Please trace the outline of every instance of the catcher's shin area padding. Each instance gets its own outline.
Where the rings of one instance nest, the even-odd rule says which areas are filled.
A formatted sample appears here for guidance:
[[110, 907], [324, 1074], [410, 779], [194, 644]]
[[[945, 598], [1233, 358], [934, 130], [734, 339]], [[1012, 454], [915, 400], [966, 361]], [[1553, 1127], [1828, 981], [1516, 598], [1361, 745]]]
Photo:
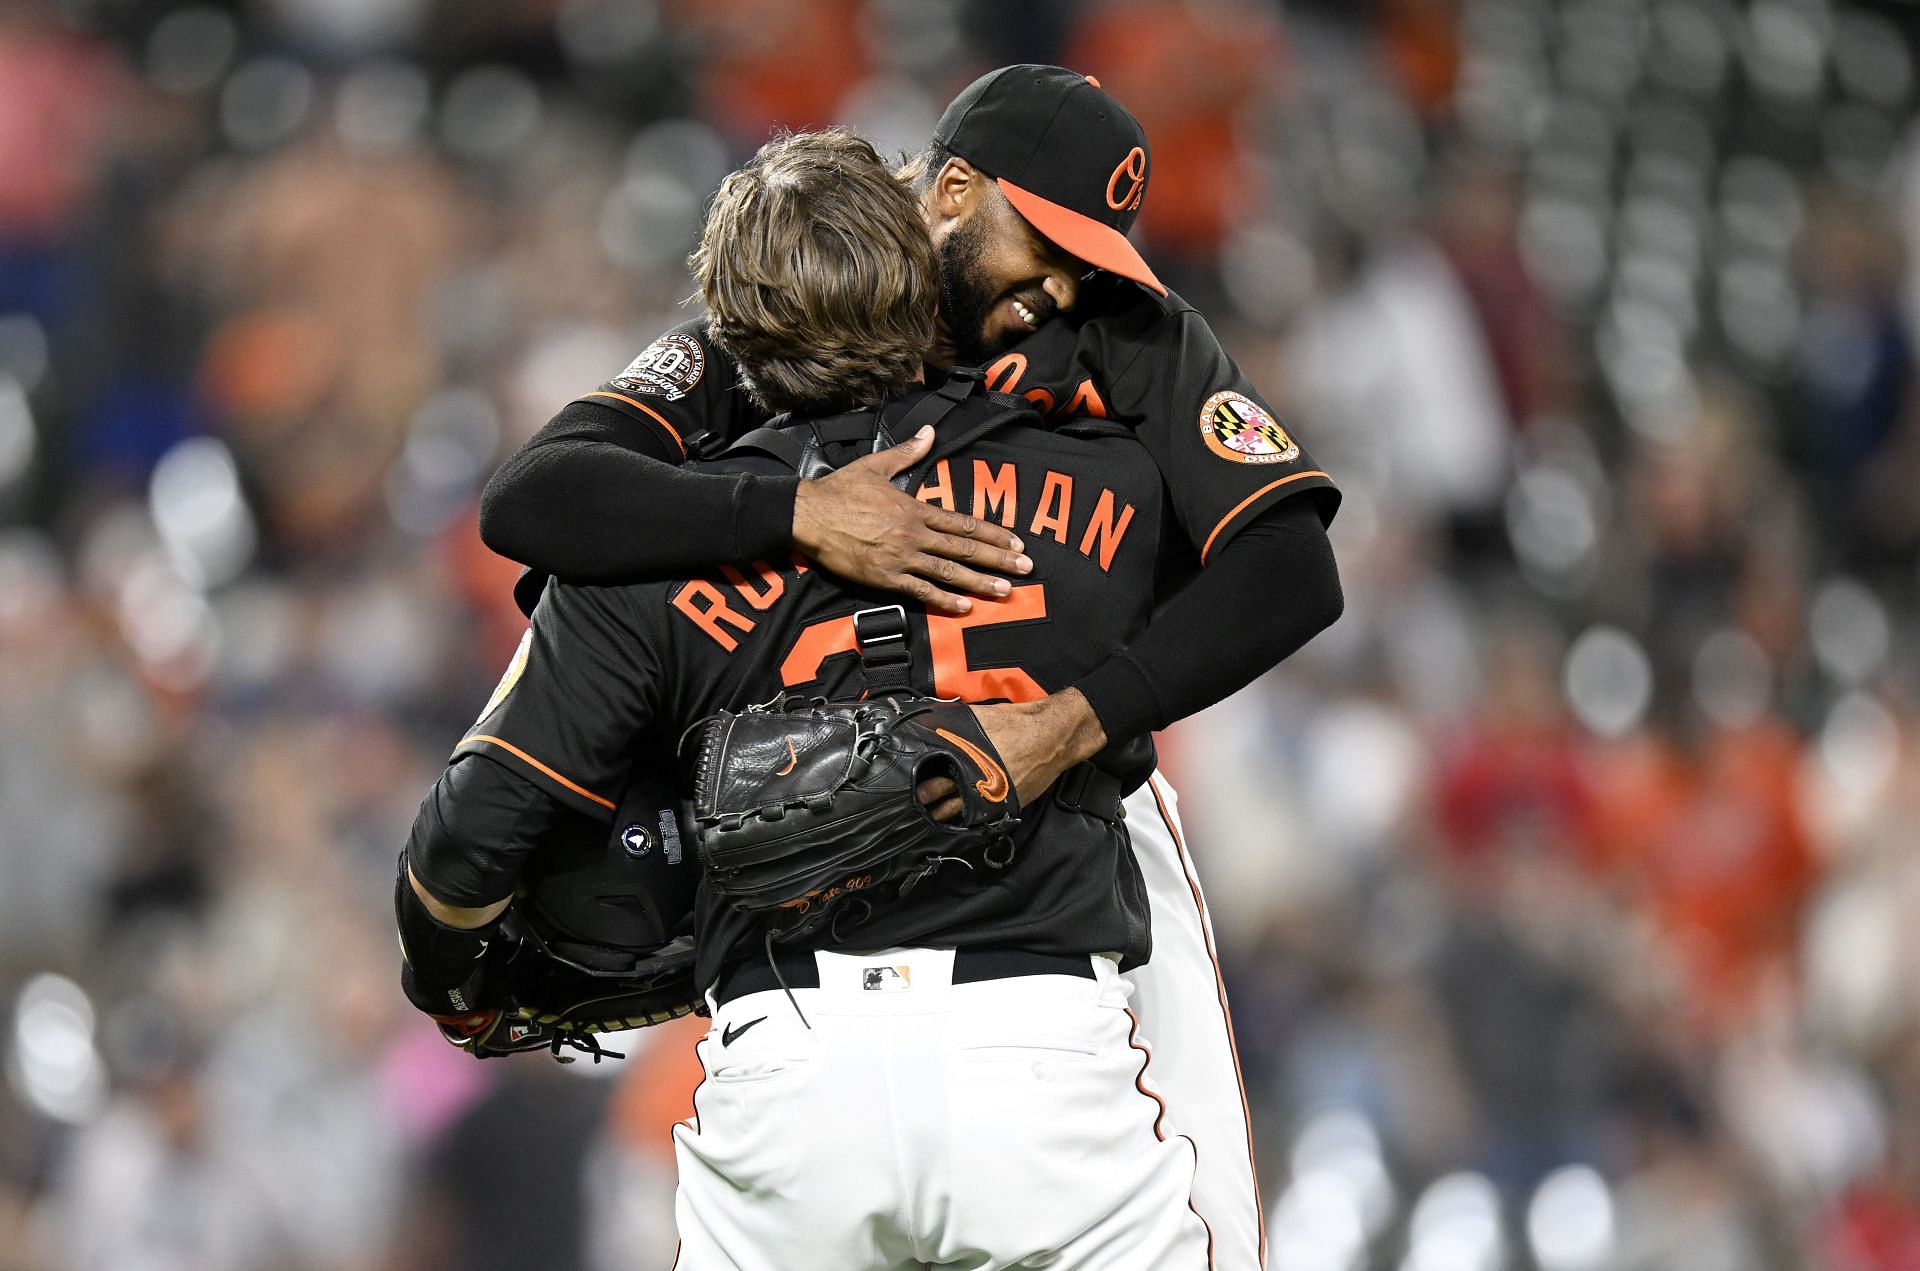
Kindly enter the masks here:
[[[1003, 867], [1011, 856], [1010, 830], [1017, 820], [1018, 797], [994, 747], [965, 704], [923, 699], [884, 698], [850, 703], [814, 703], [716, 714], [691, 733], [695, 829], [709, 888], [741, 910], [766, 918], [775, 937], [791, 937], [819, 926], [837, 906], [856, 895], [874, 906], [904, 894], [945, 859], [958, 858]], [[920, 781], [943, 775], [954, 779], [965, 810], [957, 822], [936, 823], [914, 795]]]

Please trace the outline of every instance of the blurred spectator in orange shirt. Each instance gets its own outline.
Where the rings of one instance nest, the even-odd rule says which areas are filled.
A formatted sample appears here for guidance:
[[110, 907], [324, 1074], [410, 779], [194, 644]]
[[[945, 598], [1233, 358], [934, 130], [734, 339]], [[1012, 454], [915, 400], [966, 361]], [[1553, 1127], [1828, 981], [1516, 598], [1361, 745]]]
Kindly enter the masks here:
[[1802, 747], [1794, 731], [1776, 719], [1766, 718], [1745, 728], [1715, 730], [1691, 754], [1671, 737], [1654, 730], [1606, 755], [1599, 780], [1608, 793], [1602, 809], [1613, 860], [1635, 903], [1644, 909], [1676, 959], [1698, 1021], [1711, 1030], [1729, 1024], [1750, 1001], [1761, 973], [1792, 952], [1798, 937], [1800, 912], [1815, 880], [1816, 865], [1798, 797]]
[[1140, 231], [1154, 251], [1210, 263], [1226, 229], [1243, 215], [1242, 209], [1266, 199], [1248, 150], [1247, 120], [1270, 114], [1288, 79], [1286, 42], [1269, 9], [1235, 0], [1210, 0], [1206, 3], [1169, 3], [1164, 0], [1123, 0], [1119, 3], [1089, 6], [1067, 42], [1066, 64], [1094, 77], [1140, 119], [1151, 141], [1150, 194], [1141, 212]]
[[1379, 37], [1384, 60], [1413, 109], [1429, 124], [1440, 123], [1451, 113], [1453, 96], [1461, 62], [1457, 28], [1459, 17], [1457, 0], [1387, 0], [1383, 7]]
[[746, 151], [760, 145], [775, 126], [798, 131], [821, 128], [839, 121], [842, 98], [867, 70], [868, 59], [862, 35], [862, 6], [855, 0], [673, 0], [663, 7], [670, 23], [694, 36], [701, 43], [697, 96], [700, 114]]

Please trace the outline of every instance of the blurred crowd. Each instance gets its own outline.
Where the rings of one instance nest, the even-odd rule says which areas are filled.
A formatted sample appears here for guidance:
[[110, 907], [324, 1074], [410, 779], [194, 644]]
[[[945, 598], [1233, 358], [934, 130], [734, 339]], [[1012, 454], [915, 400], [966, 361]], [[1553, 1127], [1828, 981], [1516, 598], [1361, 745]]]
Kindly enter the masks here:
[[1274, 1271], [1734, 1271], [1920, 1268], [1920, 991], [1900, 968], [1920, 964], [1920, 143], [1911, 6], [1785, 0], [0, 0], [0, 1271], [663, 1271], [672, 1261], [670, 1125], [687, 1111], [698, 1021], [627, 1035], [624, 1063], [470, 1062], [399, 997], [388, 889], [413, 810], [519, 638], [509, 565], [477, 543], [474, 502], [488, 472], [566, 400], [608, 378], [685, 309], [685, 262], [709, 191], [776, 126], [850, 125], [892, 152], [918, 147], [952, 93], [993, 64], [1052, 60], [1097, 75], [1149, 128], [1156, 174], [1138, 232], [1159, 275], [1196, 304], [1347, 494], [1333, 533], [1349, 601], [1343, 621], [1255, 687], [1162, 737], [1221, 943], [1257, 1137]]

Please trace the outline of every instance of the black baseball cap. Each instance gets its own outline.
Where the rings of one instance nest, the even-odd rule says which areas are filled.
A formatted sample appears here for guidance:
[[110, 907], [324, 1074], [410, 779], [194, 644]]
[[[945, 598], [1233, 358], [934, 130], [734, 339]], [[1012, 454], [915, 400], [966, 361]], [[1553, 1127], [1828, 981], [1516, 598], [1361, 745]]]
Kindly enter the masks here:
[[933, 141], [992, 177], [1016, 210], [1048, 241], [1090, 264], [1147, 286], [1164, 295], [1166, 290], [1127, 238], [1143, 200], [1150, 167], [1147, 137], [1139, 122], [1091, 77], [1057, 66], [1024, 64], [999, 68], [972, 82], [949, 106], [934, 130]]

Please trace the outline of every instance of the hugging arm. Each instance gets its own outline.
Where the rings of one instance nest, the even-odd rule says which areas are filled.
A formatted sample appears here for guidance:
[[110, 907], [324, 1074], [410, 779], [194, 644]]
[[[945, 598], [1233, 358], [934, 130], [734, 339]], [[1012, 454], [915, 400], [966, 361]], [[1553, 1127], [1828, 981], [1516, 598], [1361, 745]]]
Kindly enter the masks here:
[[1127, 737], [1168, 726], [1231, 695], [1291, 655], [1342, 615], [1344, 600], [1331, 544], [1310, 500], [1295, 498], [1269, 508], [1214, 553], [1208, 564], [1157, 611], [1140, 636], [1077, 684], [1110, 736]]
[[[1312, 501], [1292, 498], [1261, 513], [1213, 555], [1211, 562], [1162, 606], [1135, 639], [1070, 687], [1035, 703], [976, 706], [976, 715], [998, 750], [1023, 802], [1030, 801], [1074, 764], [1094, 757], [1112, 741], [1125, 741], [1165, 727], [1233, 694], [1292, 654], [1339, 617], [1345, 604], [1331, 546]], [[921, 797], [941, 820], [958, 814], [950, 783], [938, 778], [922, 785]]]
[[[704, 372], [677, 398], [647, 393], [620, 379], [569, 404], [493, 474], [481, 498], [480, 533], [488, 548], [543, 575], [583, 582], [622, 583], [693, 575], [721, 565], [776, 559], [795, 549], [847, 581], [909, 595], [937, 612], [959, 614], [971, 608], [965, 594], [1000, 595], [1000, 580], [985, 571], [1020, 572], [1016, 536], [987, 519], [956, 515], [907, 496], [887, 482], [924, 455], [931, 439], [910, 439], [805, 488], [792, 476], [702, 472], [685, 464], [765, 422], [731, 378], [732, 369], [698, 324], [686, 324], [661, 339], [682, 352], [697, 350]], [[526, 610], [537, 599], [540, 579], [519, 592]]]
[[571, 402], [495, 472], [482, 495], [480, 534], [489, 549], [547, 574], [579, 582], [626, 582], [686, 575], [722, 563], [740, 563], [785, 552], [791, 543], [797, 478], [743, 473], [716, 474], [685, 467], [672, 443], [612, 408], [588, 401]]

